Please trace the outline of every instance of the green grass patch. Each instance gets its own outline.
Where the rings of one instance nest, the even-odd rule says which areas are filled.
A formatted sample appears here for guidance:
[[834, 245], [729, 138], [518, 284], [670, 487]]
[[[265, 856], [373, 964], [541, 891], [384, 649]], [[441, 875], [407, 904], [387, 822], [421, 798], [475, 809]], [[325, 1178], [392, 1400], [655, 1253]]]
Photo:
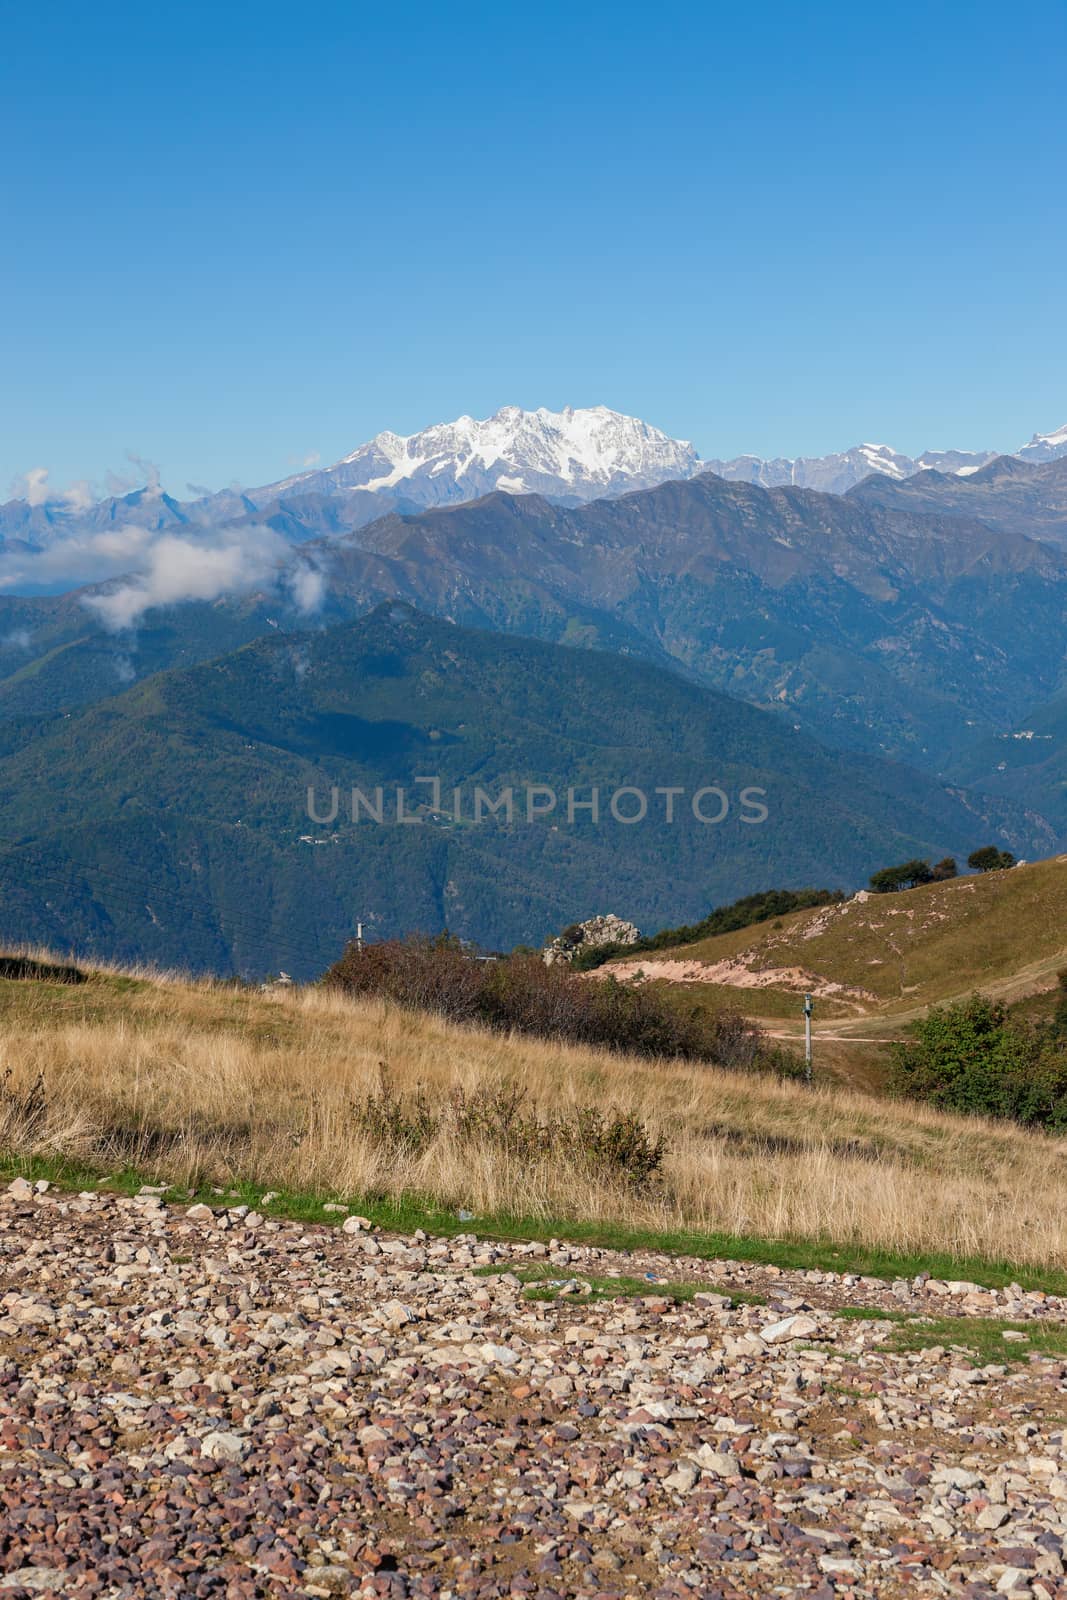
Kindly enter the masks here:
[[[889, 1280], [911, 1278], [924, 1271], [939, 1279], [966, 1279], [991, 1289], [1017, 1285], [1067, 1297], [1067, 1271], [1057, 1267], [1037, 1269], [1013, 1263], [944, 1255], [902, 1254], [829, 1241], [779, 1240], [729, 1234], [650, 1229], [577, 1222], [563, 1218], [522, 1217], [503, 1214], [468, 1216], [440, 1206], [425, 1196], [414, 1194], [399, 1197], [352, 1196], [340, 1193], [283, 1191], [267, 1205], [262, 1199], [269, 1187], [237, 1180], [225, 1188], [201, 1183], [193, 1190], [170, 1186], [165, 1198], [182, 1203], [245, 1204], [275, 1217], [328, 1225], [343, 1222], [345, 1214], [325, 1211], [325, 1205], [341, 1203], [387, 1230], [410, 1234], [417, 1229], [442, 1238], [472, 1232], [485, 1241], [526, 1242], [558, 1240], [622, 1253], [643, 1252], [708, 1261], [734, 1261], [791, 1270], [817, 1270]], [[22, 1175], [31, 1181], [43, 1178], [64, 1190], [103, 1189], [135, 1196], [141, 1187], [164, 1181], [149, 1171], [135, 1169], [107, 1172], [65, 1159], [0, 1157], [0, 1182]]]
[[629, 1298], [666, 1298], [680, 1304], [691, 1302], [697, 1294], [722, 1294], [737, 1303], [764, 1304], [764, 1297], [724, 1287], [709, 1281], [691, 1280], [663, 1280], [649, 1276], [638, 1277], [622, 1274], [591, 1274], [582, 1270], [566, 1276], [562, 1268], [543, 1262], [519, 1267], [502, 1263], [477, 1269], [477, 1276], [497, 1276], [512, 1272], [526, 1287], [527, 1299], [550, 1301], [565, 1297], [562, 1292], [566, 1283], [575, 1282], [589, 1286], [590, 1293], [572, 1297], [584, 1303]]
[[[850, 1385], [832, 1381], [826, 1381], [823, 1385], [825, 1392], [841, 1398], [853, 1400], [870, 1399], [870, 1393]], [[832, 1348], [827, 1346], [811, 1346], [805, 1348], [818, 1348], [822, 1350]]]
[[[916, 1316], [910, 1313], [860, 1307], [842, 1308], [836, 1315], [845, 1320], [877, 1320], [894, 1324], [894, 1334], [881, 1348], [894, 1353], [914, 1353], [939, 1347], [958, 1352], [976, 1365], [1024, 1363], [1034, 1354], [1056, 1358], [1067, 1358], [1067, 1328], [1063, 1324], [1041, 1321], [1023, 1322], [994, 1318], [940, 1316]], [[1006, 1330], [1025, 1334], [1025, 1341], [1009, 1341], [1002, 1338]]]

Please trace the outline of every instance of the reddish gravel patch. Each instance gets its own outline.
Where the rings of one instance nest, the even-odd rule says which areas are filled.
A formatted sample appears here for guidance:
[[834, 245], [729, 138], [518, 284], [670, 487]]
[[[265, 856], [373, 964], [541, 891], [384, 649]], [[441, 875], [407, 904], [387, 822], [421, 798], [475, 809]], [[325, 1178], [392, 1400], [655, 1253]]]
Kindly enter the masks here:
[[884, 1349], [887, 1325], [834, 1317], [842, 1302], [1029, 1317], [1063, 1315], [1063, 1304], [1013, 1291], [996, 1296], [921, 1282], [893, 1285], [728, 1264], [682, 1263], [561, 1247], [550, 1255], [561, 1276], [590, 1271], [704, 1276], [723, 1289], [758, 1286], [774, 1297], [768, 1306], [735, 1305], [715, 1295], [681, 1307], [654, 1295], [631, 1301], [529, 1303], [514, 1276], [474, 1277], [476, 1265], [541, 1258], [545, 1248], [348, 1234], [229, 1212], [184, 1214], [155, 1200], [31, 1193], [25, 1185], [0, 1198], [0, 1595], [94, 1597], [529, 1596], [536, 1600], [770, 1596], [1011, 1596], [1067, 1600], [1063, 1561], [1067, 1492], [1063, 1366], [1047, 1360], [975, 1373], [952, 1351], [899, 1356]]

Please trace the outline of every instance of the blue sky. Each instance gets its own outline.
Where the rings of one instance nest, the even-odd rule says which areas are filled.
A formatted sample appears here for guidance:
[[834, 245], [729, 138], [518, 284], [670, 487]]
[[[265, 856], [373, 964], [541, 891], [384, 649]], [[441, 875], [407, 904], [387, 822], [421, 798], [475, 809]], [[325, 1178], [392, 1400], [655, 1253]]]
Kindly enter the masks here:
[[167, 488], [270, 481], [315, 452], [331, 461], [385, 426], [404, 432], [466, 412], [482, 416], [502, 405], [611, 404], [692, 440], [705, 455], [817, 453], [868, 438], [905, 448], [1012, 445], [1067, 421], [1063, 156], [1067, 13], [1060, 5], [850, 5], [414, 4], [58, 4], [22, 2], [0, 12], [0, 499], [16, 474], [47, 465], [55, 482], [136, 473], [127, 451], [160, 463]]

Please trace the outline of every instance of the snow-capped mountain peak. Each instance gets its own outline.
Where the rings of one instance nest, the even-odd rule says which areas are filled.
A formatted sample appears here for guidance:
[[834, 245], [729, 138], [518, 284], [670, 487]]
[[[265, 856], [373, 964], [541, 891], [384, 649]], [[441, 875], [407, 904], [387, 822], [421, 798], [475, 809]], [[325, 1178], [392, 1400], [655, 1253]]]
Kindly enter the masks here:
[[409, 506], [429, 506], [465, 500], [499, 489], [515, 493], [542, 493], [558, 499], [582, 501], [693, 475], [702, 468], [692, 444], [674, 439], [643, 421], [603, 407], [525, 410], [507, 405], [483, 420], [465, 415], [407, 437], [384, 431], [328, 469], [307, 472], [271, 487], [271, 493], [385, 494]]
[[1029, 442], [1020, 448], [1016, 453], [1020, 458], [1031, 463], [1058, 459], [1067, 454], [1067, 424], [1049, 434], [1034, 434]]
[[[996, 458], [997, 451], [925, 450], [915, 459], [882, 444], [864, 443], [847, 450], [818, 457], [764, 459], [749, 455], [721, 461], [714, 460], [704, 463], [705, 468], [731, 480], [750, 482], [766, 487], [793, 485], [841, 495], [873, 472], [899, 481], [929, 469], [966, 478]], [[1031, 465], [1067, 456], [1067, 425], [1051, 434], [1036, 434], [1013, 454]]]

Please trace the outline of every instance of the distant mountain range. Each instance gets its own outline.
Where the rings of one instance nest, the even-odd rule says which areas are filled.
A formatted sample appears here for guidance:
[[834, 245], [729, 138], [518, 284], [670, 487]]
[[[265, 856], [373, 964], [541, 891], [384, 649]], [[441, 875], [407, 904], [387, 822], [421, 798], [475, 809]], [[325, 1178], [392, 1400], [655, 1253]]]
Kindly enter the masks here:
[[[874, 474], [899, 482], [930, 471], [967, 477], [997, 459], [994, 451], [930, 450], [913, 459], [885, 445], [863, 444], [823, 457], [763, 459], [751, 456], [701, 461], [695, 449], [644, 422], [603, 407], [528, 411], [509, 405], [483, 421], [466, 416], [407, 437], [384, 431], [330, 467], [306, 471], [259, 488], [228, 490], [183, 503], [156, 486], [86, 504], [81, 497], [49, 496], [43, 478], [33, 475], [34, 491], [0, 506], [0, 589], [4, 584], [3, 558], [125, 528], [198, 532], [224, 526], [266, 524], [291, 541], [354, 530], [393, 510], [410, 512], [469, 501], [498, 489], [515, 494], [532, 493], [571, 506], [706, 473], [766, 487], [796, 486], [840, 495]], [[1067, 427], [1032, 438], [1014, 457], [1032, 464], [1067, 457]], [[59, 588], [63, 574], [50, 573], [39, 588]]]
[[[456, 627], [392, 602], [356, 622], [309, 634], [274, 635], [192, 669], [166, 671], [79, 714], [0, 725], [0, 934], [114, 958], [254, 975], [282, 966], [303, 979], [321, 973], [362, 919], [373, 938], [443, 927], [495, 947], [539, 941], [568, 923], [619, 903], [644, 928], [688, 920], [761, 884], [850, 886], [888, 860], [965, 851], [988, 839], [1015, 842], [1021, 810], [952, 793], [925, 776], [876, 759], [830, 752], [782, 720], [639, 660]], [[382, 806], [382, 820], [351, 822], [352, 787]], [[511, 789], [515, 811], [477, 817], [476, 787], [495, 805]], [[645, 794], [648, 814], [633, 824], [613, 818], [610, 798], [622, 789], [621, 814], [634, 817]], [[762, 790], [766, 819], [743, 807], [748, 788]], [[542, 810], [531, 819], [527, 790], [533, 785]], [[397, 816], [396, 787], [404, 789], [406, 821]], [[593, 790], [599, 790], [600, 818], [588, 811]]]
[[[912, 510], [907, 485], [872, 479], [845, 497], [727, 482], [710, 474], [576, 507], [500, 492], [469, 503], [407, 515], [393, 513], [351, 534], [308, 539], [294, 555], [322, 588], [315, 620], [324, 626], [353, 619], [385, 599], [400, 598], [451, 621], [642, 657], [785, 718], [827, 744], [880, 754], [946, 777], [971, 748], [1006, 732], [1066, 688], [1067, 551], [1052, 539], [1067, 538], [1067, 458], [1030, 468], [1014, 461], [999, 475], [992, 466], [965, 480], [930, 473], [927, 498]], [[275, 590], [146, 611], [132, 634], [110, 632], [88, 606], [100, 593], [0, 600], [0, 718], [52, 715], [113, 694], [135, 677], [224, 653], [262, 634], [308, 626], [283, 585]], [[1046, 515], [1043, 541], [1019, 532], [1014, 511], [990, 526], [1002, 496], [1013, 506], [1021, 484], [1037, 480]], [[957, 491], [981, 497], [981, 516], [961, 514], [950, 498]], [[902, 504], [883, 507], [871, 485], [901, 496]], [[950, 497], [945, 513], [936, 510], [939, 488]]]
[[[995, 837], [1027, 857], [1067, 845], [1067, 435], [1042, 435], [1014, 456], [864, 474], [843, 494], [713, 474], [689, 446], [604, 409], [558, 413], [507, 410], [484, 424], [467, 420], [405, 440], [385, 435], [337, 465], [258, 490], [179, 502], [153, 486], [91, 505], [34, 491], [0, 514], [0, 933], [248, 973], [278, 964], [308, 972], [335, 952], [359, 906], [372, 905], [380, 931], [447, 924], [490, 944], [535, 937], [596, 910], [615, 909], [650, 925], [694, 918], [720, 899], [776, 883], [856, 883], [895, 855], [967, 849]], [[761, 773], [798, 798], [779, 810], [779, 831], [688, 836], [541, 830], [490, 837], [435, 820], [362, 834], [356, 851], [294, 835], [293, 795], [306, 780], [386, 785], [436, 767], [457, 783], [515, 775], [558, 784], [623, 781], [625, 771], [665, 771], [683, 755], [687, 782], [714, 767], [739, 782]], [[826, 462], [836, 484], [876, 460], [872, 446]], [[472, 689], [460, 695], [446, 663], [454, 656]]]
[[[841, 495], [873, 475], [901, 482], [930, 471], [967, 478], [998, 458], [996, 451], [927, 450], [912, 458], [886, 445], [864, 443], [842, 452], [816, 457], [762, 459], [754, 456], [742, 456], [727, 460], [708, 460], [702, 467], [730, 480], [756, 483], [766, 487], [795, 486], [815, 489]], [[1067, 455], [1067, 426], [1047, 435], [1035, 434], [1030, 441], [1014, 452], [1014, 457], [1029, 463], [1051, 461]]]

